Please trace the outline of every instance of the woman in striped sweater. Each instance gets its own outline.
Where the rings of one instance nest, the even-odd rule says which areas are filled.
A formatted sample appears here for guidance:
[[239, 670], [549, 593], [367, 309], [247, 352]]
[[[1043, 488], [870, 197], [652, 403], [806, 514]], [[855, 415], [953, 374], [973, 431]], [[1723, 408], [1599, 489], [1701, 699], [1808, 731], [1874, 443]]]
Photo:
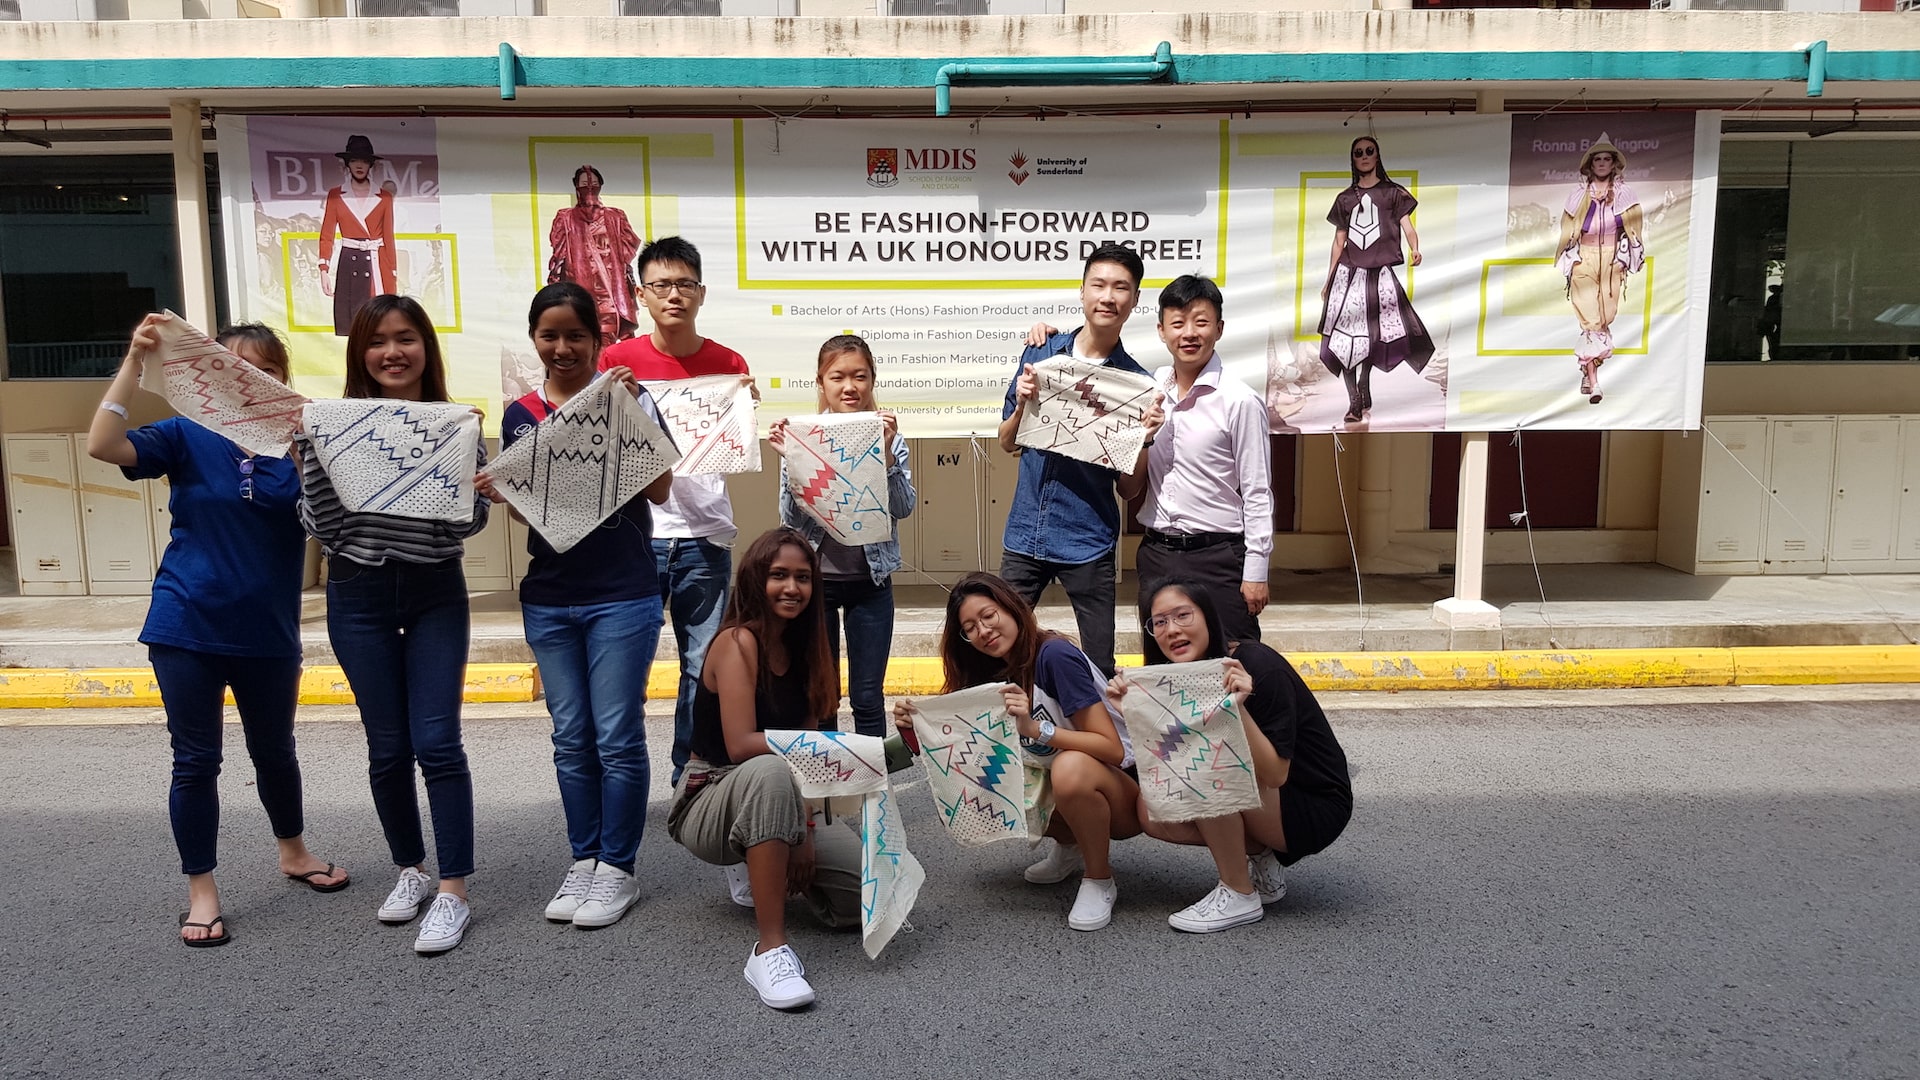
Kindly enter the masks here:
[[[386, 923], [405, 923], [429, 907], [413, 948], [420, 953], [442, 952], [460, 944], [470, 918], [464, 879], [473, 871], [473, 805], [470, 772], [461, 737], [460, 710], [471, 620], [462, 565], [463, 539], [484, 529], [490, 502], [477, 495], [471, 522], [452, 523], [346, 511], [306, 437], [296, 440], [302, 463], [301, 521], [328, 555], [327, 609], [329, 638], [355, 696], [368, 740], [374, 806], [401, 876], [377, 914]], [[348, 340], [345, 397], [447, 402], [445, 366], [435, 332], [425, 311], [411, 298], [388, 294], [375, 297], [356, 314]], [[424, 868], [425, 846], [413, 780], [416, 761], [426, 785], [436, 844], [438, 890]]]

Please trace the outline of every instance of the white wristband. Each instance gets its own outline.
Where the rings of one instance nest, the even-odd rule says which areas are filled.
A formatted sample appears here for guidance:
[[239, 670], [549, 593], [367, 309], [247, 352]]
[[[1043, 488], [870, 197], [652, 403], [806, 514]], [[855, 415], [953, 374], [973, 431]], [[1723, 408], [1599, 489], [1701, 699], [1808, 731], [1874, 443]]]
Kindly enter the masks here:
[[110, 401], [103, 401], [100, 406], [101, 410], [113, 413], [125, 420], [129, 419], [128, 409], [123, 405]]

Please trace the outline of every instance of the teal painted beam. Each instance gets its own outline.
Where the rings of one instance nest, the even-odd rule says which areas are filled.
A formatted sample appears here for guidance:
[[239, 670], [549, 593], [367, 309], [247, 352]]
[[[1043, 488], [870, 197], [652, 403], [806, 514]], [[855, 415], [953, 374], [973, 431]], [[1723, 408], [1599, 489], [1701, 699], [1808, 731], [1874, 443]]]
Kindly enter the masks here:
[[[1805, 82], [1809, 75], [1809, 54], [1796, 50], [1759, 52], [1466, 52], [1173, 55], [1182, 84], [1463, 82], [1504, 83], [1527, 81], [1728, 81]], [[498, 57], [370, 57], [262, 58], [0, 59], [0, 91], [109, 90], [325, 89], [342, 87], [499, 89], [502, 75]], [[519, 87], [700, 88], [806, 89], [828, 87], [922, 90], [934, 84], [940, 68], [950, 63], [1042, 68], [1059, 58], [919, 58], [547, 57], [518, 55], [515, 81]], [[1829, 52], [1824, 77], [1833, 82], [1920, 82], [1920, 50]]]
[[935, 73], [936, 117], [948, 116], [951, 110], [951, 85], [955, 81], [983, 84], [1005, 84], [1078, 85], [1124, 81], [1172, 80], [1175, 71], [1169, 42], [1162, 41], [1157, 46], [1153, 57], [1145, 61], [1128, 61], [1073, 57], [1045, 63], [975, 63], [957, 62], [944, 65]]

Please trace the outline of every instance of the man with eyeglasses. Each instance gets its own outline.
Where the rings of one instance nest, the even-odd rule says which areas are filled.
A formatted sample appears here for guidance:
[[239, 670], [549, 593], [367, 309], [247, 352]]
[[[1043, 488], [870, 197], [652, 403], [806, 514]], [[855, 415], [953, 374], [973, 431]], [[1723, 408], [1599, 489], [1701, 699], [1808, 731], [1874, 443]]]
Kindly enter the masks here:
[[1143, 610], [1148, 599], [1143, 590], [1178, 573], [1206, 589], [1218, 611], [1225, 636], [1230, 641], [1258, 641], [1260, 636], [1258, 616], [1267, 605], [1273, 507], [1266, 409], [1259, 395], [1226, 372], [1216, 347], [1223, 333], [1223, 296], [1213, 281], [1187, 274], [1166, 285], [1159, 297], [1158, 333], [1174, 362], [1156, 373], [1168, 416], [1147, 452], [1146, 472], [1120, 478], [1117, 491], [1124, 500], [1146, 495], [1140, 518], [1146, 529], [1135, 560]]
[[[692, 707], [706, 651], [724, 615], [731, 572], [731, 547], [737, 531], [722, 475], [675, 475], [667, 502], [653, 507], [653, 550], [674, 631], [680, 665], [679, 695], [675, 708], [671, 777], [676, 783], [691, 754]], [[729, 374], [751, 381], [749, 369], [740, 354], [698, 334], [695, 321], [706, 294], [701, 280], [701, 257], [695, 245], [678, 236], [656, 239], [641, 250], [638, 259], [641, 297], [654, 324], [651, 332], [608, 347], [601, 355], [599, 370], [627, 366], [642, 383]]]
[[[1137, 304], [1144, 263], [1134, 250], [1109, 242], [1095, 249], [1085, 262], [1080, 292], [1084, 322], [1080, 329], [1058, 333], [1043, 324], [1035, 327], [1005, 396], [998, 436], [1003, 450], [1020, 455], [1016, 489], [1004, 532], [1000, 576], [1033, 605], [1051, 582], [1061, 583], [1074, 609], [1082, 651], [1109, 678], [1115, 673], [1116, 551], [1121, 518], [1114, 494], [1119, 472], [1049, 451], [1018, 447], [1016, 439], [1025, 407], [1038, 395], [1037, 379], [1029, 366], [1059, 354], [1145, 376], [1147, 372], [1124, 350], [1120, 334]], [[1149, 445], [1163, 417], [1156, 403], [1145, 418]]]

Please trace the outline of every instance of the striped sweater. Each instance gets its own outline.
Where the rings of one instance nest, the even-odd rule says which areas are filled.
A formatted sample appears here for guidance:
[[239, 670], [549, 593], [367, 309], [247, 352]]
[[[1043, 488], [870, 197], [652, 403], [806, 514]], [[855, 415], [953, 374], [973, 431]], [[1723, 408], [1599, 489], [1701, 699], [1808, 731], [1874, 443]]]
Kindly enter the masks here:
[[[462, 558], [464, 551], [463, 539], [481, 532], [487, 524], [490, 501], [476, 493], [473, 519], [466, 524], [346, 511], [306, 436], [297, 434], [293, 450], [301, 466], [302, 494], [299, 505], [300, 521], [310, 535], [319, 540], [327, 557], [343, 557], [364, 565], [381, 565], [390, 560], [422, 564]], [[486, 447], [483, 441], [479, 448], [479, 464], [486, 464]]]

